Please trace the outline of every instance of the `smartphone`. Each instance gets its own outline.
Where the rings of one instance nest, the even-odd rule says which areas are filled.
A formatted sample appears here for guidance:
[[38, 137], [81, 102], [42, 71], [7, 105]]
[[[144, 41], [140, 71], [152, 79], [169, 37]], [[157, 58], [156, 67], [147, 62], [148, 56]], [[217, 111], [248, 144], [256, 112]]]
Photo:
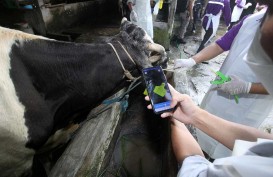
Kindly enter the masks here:
[[170, 106], [172, 98], [165, 75], [161, 67], [159, 66], [154, 66], [156, 67], [144, 68], [142, 71], [143, 76], [146, 86], [147, 91], [150, 98], [151, 104], [153, 108], [154, 113], [159, 114], [163, 113], [164, 112], [168, 112], [173, 110]]

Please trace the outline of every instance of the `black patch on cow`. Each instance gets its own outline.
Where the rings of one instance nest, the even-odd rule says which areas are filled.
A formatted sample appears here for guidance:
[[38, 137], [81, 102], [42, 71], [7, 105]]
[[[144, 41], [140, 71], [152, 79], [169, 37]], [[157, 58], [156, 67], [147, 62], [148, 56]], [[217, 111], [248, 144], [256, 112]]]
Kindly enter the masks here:
[[120, 34], [122, 37], [122, 39], [128, 39], [129, 43], [133, 44], [133, 46], [139, 49], [142, 49], [145, 53], [145, 55], [149, 55], [149, 53], [146, 49], [145, 43], [149, 41], [144, 40], [146, 33], [143, 29], [138, 26], [134, 24], [129, 21], [125, 21], [125, 22], [121, 24], [121, 30]]
[[[14, 83], [17, 94], [20, 100], [26, 109], [25, 115], [26, 121], [26, 125], [29, 129], [29, 141], [26, 146], [35, 149], [39, 149], [55, 131], [66, 126], [71, 122], [85, 119], [90, 110], [96, 106], [105, 99], [128, 84], [125, 80], [123, 71], [111, 47], [107, 44], [80, 44], [36, 39], [23, 42], [16, 41], [12, 47], [10, 55], [11, 61], [11, 66], [10, 75]], [[113, 43], [119, 53], [120, 56], [126, 69], [132, 70], [137, 67], [129, 60], [127, 55], [117, 43]], [[145, 57], [138, 51], [132, 51], [132, 57]]]

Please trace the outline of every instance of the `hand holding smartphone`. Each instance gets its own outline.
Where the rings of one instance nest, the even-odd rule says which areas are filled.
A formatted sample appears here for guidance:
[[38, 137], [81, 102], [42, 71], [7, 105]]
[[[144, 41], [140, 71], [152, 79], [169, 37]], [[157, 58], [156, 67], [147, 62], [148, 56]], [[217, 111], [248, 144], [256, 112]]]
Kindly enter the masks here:
[[168, 112], [174, 110], [170, 106], [172, 98], [170, 90], [164, 73], [161, 67], [159, 66], [154, 66], [156, 67], [144, 68], [142, 71], [143, 76], [146, 86], [148, 94], [150, 98], [151, 104], [153, 108], [154, 113], [159, 114], [163, 113], [164, 112]]

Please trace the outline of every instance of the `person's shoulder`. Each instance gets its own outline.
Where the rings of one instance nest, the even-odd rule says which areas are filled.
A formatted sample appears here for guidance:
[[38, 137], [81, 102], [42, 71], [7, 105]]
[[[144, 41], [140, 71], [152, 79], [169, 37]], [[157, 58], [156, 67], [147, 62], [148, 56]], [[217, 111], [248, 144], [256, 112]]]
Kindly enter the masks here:
[[[214, 160], [213, 165], [209, 165], [208, 172], [209, 174], [213, 174], [215, 176], [230, 176], [227, 174], [232, 174], [232, 172], [234, 172], [234, 168], [238, 174], [238, 176], [250, 176], [257, 177], [255, 176], [272, 177], [273, 175], [273, 170], [272, 166], [273, 162], [273, 157], [271, 156], [263, 156], [260, 154], [253, 154], [251, 155], [245, 155], [233, 156]], [[261, 148], [258, 153], [262, 152]], [[263, 170], [266, 169], [268, 170]]]
[[250, 19], [255, 18], [259, 19], [263, 18], [266, 12], [266, 9], [264, 9], [260, 11], [253, 14], [247, 15], [247, 18]]

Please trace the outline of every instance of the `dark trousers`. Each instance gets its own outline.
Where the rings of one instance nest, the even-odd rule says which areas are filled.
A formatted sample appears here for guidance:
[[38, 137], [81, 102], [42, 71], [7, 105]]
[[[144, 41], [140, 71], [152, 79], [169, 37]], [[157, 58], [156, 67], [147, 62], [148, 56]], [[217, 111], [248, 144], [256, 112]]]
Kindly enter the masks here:
[[201, 4], [196, 4], [198, 5], [194, 5], [193, 10], [193, 22], [192, 31], [195, 30], [196, 30], [196, 25], [195, 27], [197, 20], [201, 19], [200, 18], [201, 14], [200, 14], [202, 6]]
[[203, 39], [197, 51], [197, 53], [203, 49], [205, 45], [208, 41], [213, 33], [213, 28], [208, 28], [208, 30], [205, 30], [205, 34]]

